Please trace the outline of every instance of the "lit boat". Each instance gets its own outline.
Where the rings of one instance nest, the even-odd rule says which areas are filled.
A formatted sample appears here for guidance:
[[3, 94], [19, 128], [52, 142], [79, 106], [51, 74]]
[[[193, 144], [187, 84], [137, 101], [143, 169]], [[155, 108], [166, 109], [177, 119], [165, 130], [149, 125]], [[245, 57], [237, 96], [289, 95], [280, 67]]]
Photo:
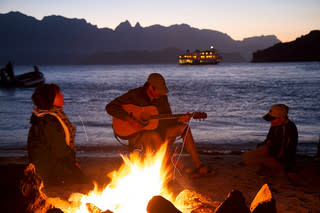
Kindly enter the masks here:
[[201, 51], [197, 50], [191, 53], [188, 49], [185, 54], [179, 56], [179, 64], [182, 65], [196, 65], [215, 64], [219, 64], [217, 63], [221, 62], [221, 57], [213, 47], [211, 47], [210, 50]]

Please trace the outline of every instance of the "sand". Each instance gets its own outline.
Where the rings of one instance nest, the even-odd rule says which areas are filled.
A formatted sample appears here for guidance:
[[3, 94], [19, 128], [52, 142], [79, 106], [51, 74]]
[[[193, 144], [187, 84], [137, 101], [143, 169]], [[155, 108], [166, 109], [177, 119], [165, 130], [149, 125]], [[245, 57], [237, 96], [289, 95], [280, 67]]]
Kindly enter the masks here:
[[[286, 174], [278, 173], [276, 174], [265, 171], [256, 166], [248, 166], [241, 162], [241, 154], [213, 155], [201, 154], [200, 158], [205, 165], [217, 173], [212, 176], [203, 177], [192, 179], [186, 174], [182, 176], [176, 174], [169, 187], [172, 192], [177, 195], [182, 191], [187, 189], [200, 194], [217, 204], [223, 202], [226, 197], [231, 190], [236, 189], [242, 192], [248, 207], [261, 187], [267, 183], [270, 187], [273, 196], [276, 201], [276, 207], [278, 212], [303, 212], [307, 213], [314, 212], [320, 212], [320, 162], [312, 158], [304, 156], [298, 156], [296, 169], [295, 173]], [[119, 155], [114, 157], [83, 157], [78, 159], [82, 169], [90, 178], [95, 180], [101, 187], [105, 186], [109, 180], [106, 176], [106, 174], [120, 167], [122, 161]], [[60, 197], [66, 200], [71, 193], [77, 191], [85, 194], [89, 189], [80, 185], [70, 186], [63, 187], [55, 186], [45, 186], [43, 190], [48, 197]], [[0, 169], [11, 167], [14, 165], [23, 165], [27, 162], [25, 157], [20, 158], [14, 157], [0, 158]], [[188, 155], [183, 155], [182, 161], [187, 167], [192, 167], [192, 163]], [[3, 180], [5, 176], [10, 177], [10, 171], [2, 175], [2, 179], [1, 183], [3, 189]], [[6, 192], [2, 191], [1, 193], [3, 198]]]

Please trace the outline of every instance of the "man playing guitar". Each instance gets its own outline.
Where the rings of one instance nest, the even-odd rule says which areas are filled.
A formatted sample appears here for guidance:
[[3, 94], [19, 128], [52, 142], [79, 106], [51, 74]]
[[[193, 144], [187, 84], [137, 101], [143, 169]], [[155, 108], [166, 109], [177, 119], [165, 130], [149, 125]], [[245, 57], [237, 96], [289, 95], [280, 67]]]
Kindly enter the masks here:
[[[153, 73], [149, 75], [147, 82], [141, 87], [130, 90], [126, 93], [116, 98], [105, 106], [107, 113], [113, 116], [113, 127], [116, 134], [123, 139], [128, 140], [130, 151], [143, 148], [143, 150], [150, 149], [155, 151], [166, 141], [168, 141], [168, 148], [172, 145], [178, 136], [182, 136], [185, 144], [185, 148], [189, 154], [190, 154], [195, 166], [195, 176], [206, 175], [209, 171], [201, 162], [197, 153], [193, 137], [190, 128], [186, 123], [190, 120], [192, 114], [189, 113], [168, 119], [162, 119], [156, 120], [156, 124], [152, 124], [151, 115], [156, 114], [163, 115], [161, 114], [172, 115], [171, 108], [167, 96], [168, 90], [166, 86], [165, 80], [161, 74], [157, 73]], [[127, 129], [131, 129], [132, 130], [126, 133]], [[116, 133], [121, 132], [121, 134]]]

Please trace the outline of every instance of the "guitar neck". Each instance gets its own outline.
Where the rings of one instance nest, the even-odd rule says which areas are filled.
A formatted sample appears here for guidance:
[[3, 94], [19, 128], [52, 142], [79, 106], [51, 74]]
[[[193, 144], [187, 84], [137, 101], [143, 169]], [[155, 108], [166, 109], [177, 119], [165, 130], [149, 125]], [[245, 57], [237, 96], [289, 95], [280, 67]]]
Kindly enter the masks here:
[[154, 115], [150, 116], [150, 120], [153, 119], [163, 120], [168, 119], [175, 119], [183, 116], [187, 114], [160, 114], [158, 115]]

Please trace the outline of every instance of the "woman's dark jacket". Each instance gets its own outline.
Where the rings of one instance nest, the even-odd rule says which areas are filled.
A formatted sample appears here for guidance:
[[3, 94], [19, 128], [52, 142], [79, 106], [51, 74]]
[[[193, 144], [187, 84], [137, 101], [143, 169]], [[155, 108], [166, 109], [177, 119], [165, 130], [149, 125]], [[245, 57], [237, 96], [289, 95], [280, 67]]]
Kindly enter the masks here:
[[70, 177], [75, 177], [82, 174], [81, 170], [77, 165], [75, 154], [75, 150], [71, 149], [66, 143], [65, 134], [64, 130], [57, 118], [49, 114], [45, 115], [41, 117], [37, 117], [36, 115], [32, 114], [30, 121], [31, 125], [28, 136], [28, 151], [29, 161], [34, 164], [36, 168], [36, 172], [45, 179], [60, 181]]

